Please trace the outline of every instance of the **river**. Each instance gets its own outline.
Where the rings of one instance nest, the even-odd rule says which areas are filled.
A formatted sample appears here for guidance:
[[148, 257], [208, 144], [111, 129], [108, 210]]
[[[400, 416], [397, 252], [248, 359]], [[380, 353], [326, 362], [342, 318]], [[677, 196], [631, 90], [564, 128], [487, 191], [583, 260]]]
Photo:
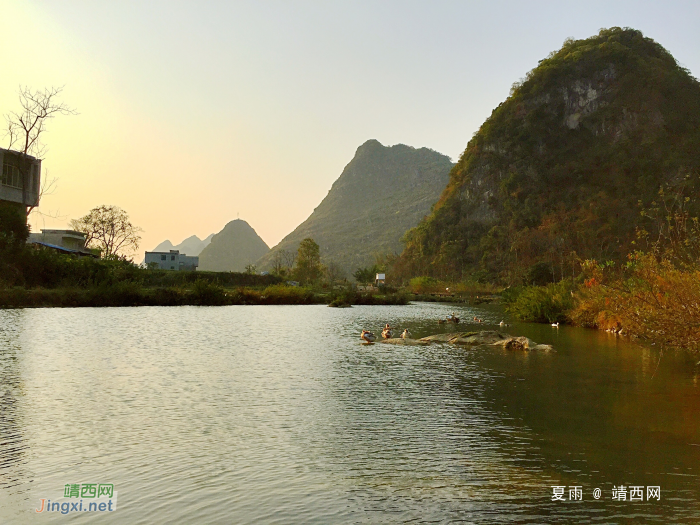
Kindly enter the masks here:
[[[700, 367], [688, 355], [641, 347], [606, 333], [576, 328], [513, 323], [506, 331], [555, 346], [552, 352], [511, 352], [491, 347], [468, 349], [439, 343], [427, 347], [359, 344], [360, 329], [379, 330], [386, 321], [419, 337], [455, 329], [435, 322], [454, 309], [463, 319], [484, 318], [482, 327], [494, 329], [503, 316], [496, 307], [468, 307], [421, 302], [407, 306], [358, 306], [344, 310], [318, 306], [263, 306], [0, 310], [0, 523], [263, 523], [296, 524], [395, 523], [700, 523]], [[36, 512], [42, 498], [60, 500], [66, 484], [112, 484], [119, 498], [113, 512]], [[660, 487], [659, 499], [636, 501], [612, 501], [612, 489], [621, 486]], [[553, 501], [554, 486], [564, 487], [564, 501]], [[581, 487], [581, 501], [570, 500], [570, 487]], [[462, 323], [460, 330], [475, 330], [473, 323]]]

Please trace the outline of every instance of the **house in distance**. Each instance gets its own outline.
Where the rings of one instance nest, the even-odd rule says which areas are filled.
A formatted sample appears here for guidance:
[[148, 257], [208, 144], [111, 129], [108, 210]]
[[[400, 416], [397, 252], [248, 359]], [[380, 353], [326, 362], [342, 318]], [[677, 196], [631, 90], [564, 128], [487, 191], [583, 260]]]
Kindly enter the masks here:
[[99, 250], [90, 249], [86, 247], [86, 234], [82, 232], [72, 230], [42, 229], [40, 233], [30, 233], [27, 242], [38, 247], [50, 249], [64, 253], [69, 253], [81, 256], [86, 256], [99, 257]]
[[199, 265], [199, 256], [188, 256], [185, 254], [180, 254], [179, 250], [171, 250], [167, 252], [145, 252], [145, 261], [146, 267], [166, 270], [185, 271], [195, 271]]

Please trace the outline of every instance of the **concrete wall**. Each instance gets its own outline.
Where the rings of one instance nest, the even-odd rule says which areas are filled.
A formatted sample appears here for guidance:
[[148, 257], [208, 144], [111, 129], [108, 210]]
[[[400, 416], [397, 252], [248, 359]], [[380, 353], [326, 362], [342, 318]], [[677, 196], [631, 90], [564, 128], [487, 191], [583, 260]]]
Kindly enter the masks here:
[[39, 233], [30, 233], [29, 242], [41, 242], [55, 245], [74, 250], [83, 251], [87, 251], [85, 248], [86, 234], [71, 230], [58, 230], [44, 229]]
[[193, 256], [188, 256], [184, 254], [180, 254], [178, 250], [172, 250], [168, 252], [145, 252], [145, 258], [144, 262], [147, 266], [151, 263], [156, 263], [159, 269], [179, 271], [195, 271], [199, 263], [199, 257]]
[[[30, 156], [25, 156], [13, 151], [0, 148], [0, 200], [8, 201], [22, 204], [25, 206], [38, 206], [39, 202], [41, 181], [41, 161]], [[20, 174], [20, 182], [19, 187], [15, 187], [2, 183], [3, 178], [2, 174], [16, 169]]]

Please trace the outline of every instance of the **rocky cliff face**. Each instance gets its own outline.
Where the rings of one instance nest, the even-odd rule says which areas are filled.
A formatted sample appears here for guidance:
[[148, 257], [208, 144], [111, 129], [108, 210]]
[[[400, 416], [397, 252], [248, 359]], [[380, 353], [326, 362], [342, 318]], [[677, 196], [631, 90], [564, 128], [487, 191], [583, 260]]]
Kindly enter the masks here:
[[332, 186], [328, 194], [309, 217], [259, 261], [258, 265], [262, 270], [271, 268], [275, 255], [284, 251], [295, 252], [303, 238], [311, 237], [319, 244], [323, 263], [337, 263], [349, 276], [358, 268], [374, 264], [375, 255], [399, 253], [402, 249], [401, 236], [410, 228], [416, 225], [430, 210], [448, 179], [448, 174], [453, 165], [447, 156], [426, 148], [417, 149], [404, 145], [386, 147], [375, 140], [369, 140], [357, 149], [355, 156]]
[[252, 227], [245, 221], [238, 219], [228, 223], [221, 232], [213, 236], [209, 245], [205, 247], [199, 256], [199, 271], [225, 271], [244, 272], [247, 265], [252, 264], [270, 250], [267, 244], [260, 238]]
[[564, 42], [563, 48], [542, 61], [521, 83], [515, 84], [509, 98], [496, 108], [469, 144], [453, 171], [433, 213], [407, 236], [408, 243], [399, 266], [406, 275], [429, 274], [462, 278], [475, 272], [515, 283], [535, 265], [550, 265], [553, 279], [561, 275], [569, 257], [621, 258], [630, 248], [639, 219], [638, 201], [650, 203], [662, 185], [670, 185], [680, 192], [699, 185], [700, 151], [700, 85], [660, 45], [636, 31], [612, 28], [586, 40]]

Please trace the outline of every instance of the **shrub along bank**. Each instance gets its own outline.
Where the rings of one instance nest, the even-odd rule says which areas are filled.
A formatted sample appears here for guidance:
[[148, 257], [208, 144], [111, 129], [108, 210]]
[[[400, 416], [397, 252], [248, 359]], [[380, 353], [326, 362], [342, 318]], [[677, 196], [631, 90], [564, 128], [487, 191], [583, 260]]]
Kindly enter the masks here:
[[[229, 272], [176, 272], [140, 268], [124, 258], [98, 259], [65, 255], [46, 250], [21, 247], [11, 253], [3, 252], [0, 258], [0, 307], [8, 308], [25, 307], [93, 307], [116, 306], [148, 306], [274, 304], [326, 304], [336, 299], [338, 293], [327, 293], [309, 288], [287, 286], [279, 276]], [[375, 295], [345, 292], [344, 299], [353, 304], [406, 304], [408, 300], [395, 294]]]

